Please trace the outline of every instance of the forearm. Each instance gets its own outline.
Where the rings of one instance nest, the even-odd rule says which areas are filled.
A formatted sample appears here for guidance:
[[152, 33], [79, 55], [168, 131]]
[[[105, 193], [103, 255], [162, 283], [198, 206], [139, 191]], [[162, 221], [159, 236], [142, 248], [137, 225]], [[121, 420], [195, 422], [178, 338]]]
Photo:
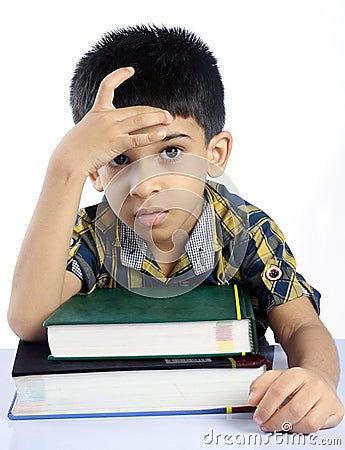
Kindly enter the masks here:
[[341, 421], [344, 414], [344, 408], [337, 394], [336, 389], [339, 377], [339, 365], [337, 351], [333, 339], [320, 320], [313, 306], [308, 297], [302, 296], [275, 307], [269, 314], [269, 320], [276, 337], [281, 344], [288, 356], [289, 369], [268, 371], [253, 382], [250, 388], [251, 392], [249, 403], [257, 407], [254, 418], [263, 431], [271, 431], [280, 430], [283, 423], [289, 422], [293, 427], [293, 431], [297, 433], [310, 433], [322, 428], [328, 428], [336, 425]]
[[303, 368], [310, 369], [322, 376], [329, 384], [336, 388], [339, 380], [339, 362], [337, 350], [333, 339], [328, 331], [324, 326], [320, 320], [319, 322], [302, 325], [287, 338], [282, 345], [288, 356], [288, 361], [289, 367], [294, 367], [298, 366]]
[[339, 377], [339, 363], [337, 351], [334, 341], [330, 334], [318, 316], [308, 297], [303, 296], [276, 307], [271, 312], [269, 318], [271, 326], [278, 340], [284, 349], [288, 357], [289, 367], [300, 367], [312, 370], [323, 378], [329, 384], [336, 388]]
[[98, 170], [107, 165], [113, 158], [133, 148], [140, 148], [163, 140], [166, 135], [166, 128], [173, 121], [173, 117], [166, 111], [151, 106], [137, 106], [115, 109], [113, 105], [114, 90], [134, 74], [134, 69], [126, 67], [113, 71], [102, 80], [93, 106], [80, 122], [65, 135], [51, 158], [42, 192], [21, 249], [14, 275], [12, 292], [8, 314], [8, 319], [11, 327], [22, 338], [32, 340], [43, 336], [42, 322], [61, 302], [80, 290], [81, 284], [79, 279], [69, 272], [65, 271], [69, 244], [84, 183], [88, 176], [98, 174]]
[[74, 176], [64, 168], [57, 157], [53, 155], [48, 167], [47, 173], [39, 199], [21, 248], [14, 274], [11, 297], [8, 313], [8, 320], [14, 331], [21, 337], [29, 340], [38, 338], [42, 332], [42, 323], [49, 314], [59, 306], [63, 288], [69, 244], [84, 182], [80, 176]]

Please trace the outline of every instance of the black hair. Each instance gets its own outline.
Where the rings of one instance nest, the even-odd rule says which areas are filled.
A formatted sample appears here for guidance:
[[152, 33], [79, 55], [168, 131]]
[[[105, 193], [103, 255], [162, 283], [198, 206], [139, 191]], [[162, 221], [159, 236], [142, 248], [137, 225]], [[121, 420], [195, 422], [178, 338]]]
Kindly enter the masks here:
[[71, 82], [70, 101], [74, 122], [78, 123], [92, 107], [100, 83], [105, 76], [117, 68], [131, 66], [135, 68], [135, 74], [116, 89], [113, 103], [116, 108], [138, 105], [148, 105], [168, 110], [173, 116], [192, 117], [204, 129], [207, 142], [223, 129], [225, 120], [224, 89], [217, 65], [217, 61], [205, 43], [193, 33], [180, 27], [169, 28], [155, 26], [139, 25], [134, 27], [120, 28], [105, 34], [78, 62]]

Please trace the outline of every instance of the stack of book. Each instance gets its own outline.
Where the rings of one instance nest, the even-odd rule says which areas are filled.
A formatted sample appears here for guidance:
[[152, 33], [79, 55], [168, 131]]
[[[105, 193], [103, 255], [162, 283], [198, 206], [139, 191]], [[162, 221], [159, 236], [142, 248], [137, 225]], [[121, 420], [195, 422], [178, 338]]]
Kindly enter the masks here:
[[32, 343], [20, 341], [13, 368], [12, 374], [16, 387], [16, 394], [9, 412], [9, 418], [14, 419], [179, 414], [188, 414], [245, 411], [250, 410], [247, 400], [250, 383], [272, 366], [271, 362], [259, 354], [254, 317], [249, 292], [241, 286], [201, 286], [177, 296], [177, 287], [163, 287], [161, 296], [156, 287], [150, 296], [150, 289], [97, 289], [88, 296], [78, 295], [73, 297], [56, 310], [44, 323], [47, 328], [48, 342]]

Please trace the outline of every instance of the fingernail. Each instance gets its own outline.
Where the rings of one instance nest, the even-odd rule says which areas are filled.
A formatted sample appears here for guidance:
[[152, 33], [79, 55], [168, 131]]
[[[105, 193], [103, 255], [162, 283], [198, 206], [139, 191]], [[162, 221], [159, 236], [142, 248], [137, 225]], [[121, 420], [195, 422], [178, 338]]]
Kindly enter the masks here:
[[155, 134], [159, 137], [164, 137], [165, 136], [165, 132], [163, 129], [162, 131], [159, 131]]
[[129, 66], [128, 68], [127, 66], [127, 70], [132, 73], [136, 72], [135, 71], [133, 67]]
[[173, 118], [171, 114], [167, 111], [165, 111], [165, 115], [168, 121], [169, 120], [173, 120]]
[[248, 399], [249, 402], [252, 398], [253, 400], [253, 398], [255, 394], [252, 390], [249, 394]]
[[261, 430], [265, 432], [268, 432], [270, 430], [264, 426], [263, 426], [259, 428], [261, 429]]
[[256, 414], [254, 413], [253, 420], [260, 426], [264, 421], [259, 417], [254, 415]]

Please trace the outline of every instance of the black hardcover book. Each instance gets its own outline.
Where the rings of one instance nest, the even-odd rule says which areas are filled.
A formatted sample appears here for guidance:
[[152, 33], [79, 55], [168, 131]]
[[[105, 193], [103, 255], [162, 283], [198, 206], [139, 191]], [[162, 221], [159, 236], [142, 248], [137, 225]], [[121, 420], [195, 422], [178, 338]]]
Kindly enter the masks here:
[[20, 341], [13, 367], [12, 376], [16, 385], [16, 396], [9, 412], [9, 418], [14, 419], [114, 416], [161, 414], [189, 414], [249, 410], [247, 399], [250, 383], [272, 366], [271, 362], [260, 354], [234, 357], [176, 358], [154, 359], [64, 360], [48, 360], [50, 352], [47, 342], [28, 342]]

